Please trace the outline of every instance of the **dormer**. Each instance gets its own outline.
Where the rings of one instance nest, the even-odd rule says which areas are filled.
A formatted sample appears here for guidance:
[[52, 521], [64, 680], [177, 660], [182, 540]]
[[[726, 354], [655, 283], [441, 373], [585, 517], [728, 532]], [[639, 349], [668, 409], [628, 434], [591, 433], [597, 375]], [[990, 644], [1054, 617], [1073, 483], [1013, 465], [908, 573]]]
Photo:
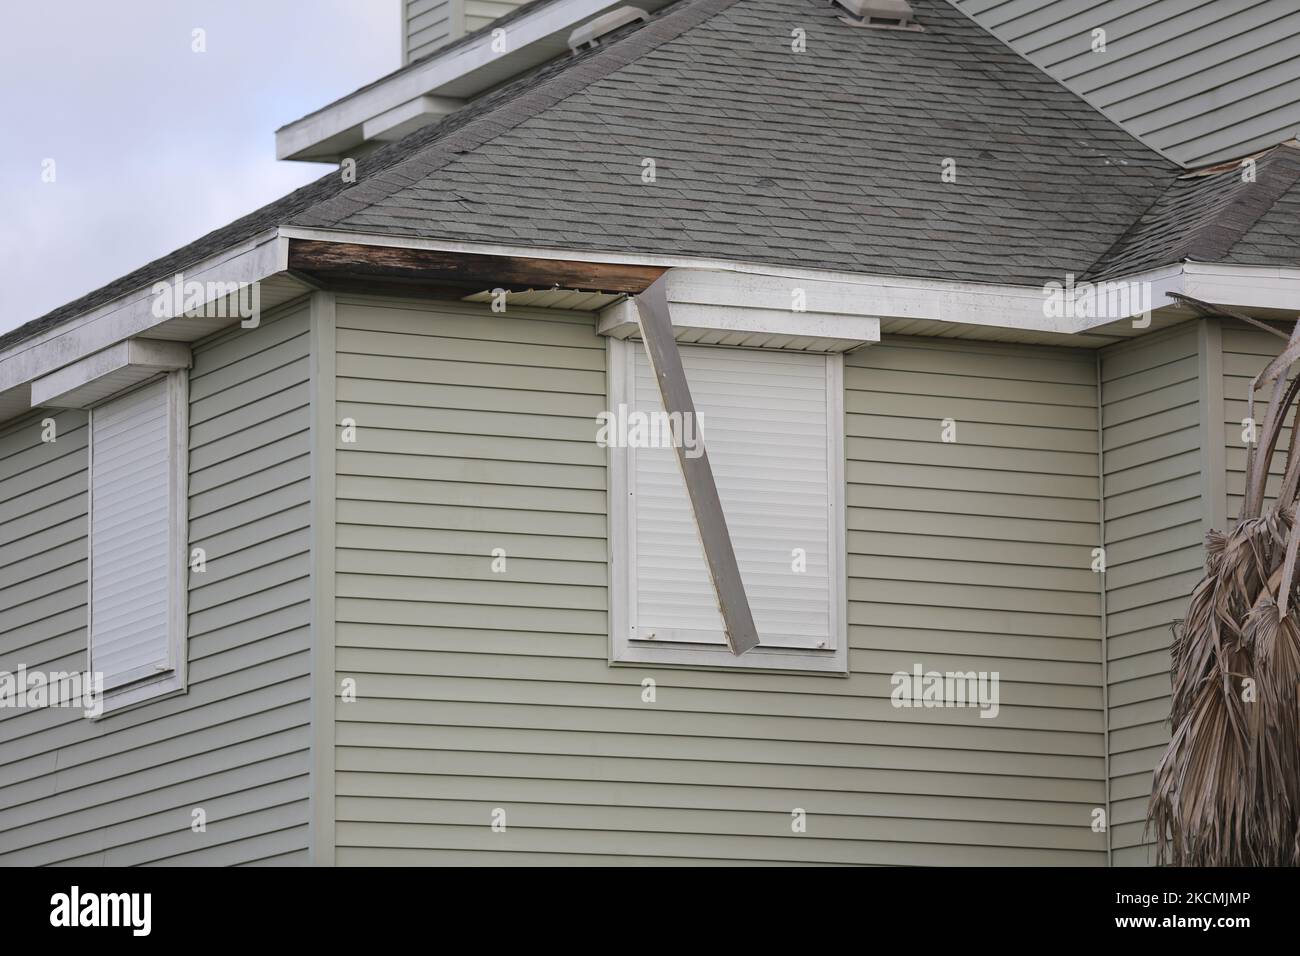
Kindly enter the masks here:
[[[569, 41], [575, 30], [627, 5], [625, 0], [403, 0], [404, 65], [394, 72], [276, 131], [277, 159], [330, 162], [359, 157], [422, 126], [436, 122], [475, 99], [543, 63], [572, 54]], [[651, 13], [668, 5], [671, 0], [636, 0], [637, 12]], [[618, 20], [623, 29], [632, 28]]]

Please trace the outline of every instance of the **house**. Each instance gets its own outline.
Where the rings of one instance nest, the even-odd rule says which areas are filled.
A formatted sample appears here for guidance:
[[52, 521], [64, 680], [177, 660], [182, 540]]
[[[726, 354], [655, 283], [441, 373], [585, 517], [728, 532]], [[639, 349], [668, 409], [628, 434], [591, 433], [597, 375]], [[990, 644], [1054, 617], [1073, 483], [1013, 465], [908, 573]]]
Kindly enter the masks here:
[[[1142, 826], [1152, 770], [1168, 737], [1168, 647], [1202, 565], [1202, 534], [1229, 522], [1241, 495], [1249, 386], [1300, 305], [1300, 151], [1289, 133], [1208, 166], [1188, 167], [1113, 121], [945, 0], [682, 0], [628, 8], [601, 0], [537, 0], [522, 4], [408, 2], [408, 64], [276, 134], [280, 157], [338, 161], [323, 179], [0, 338], [0, 695], [0, 856], [3, 864], [743, 864], [1128, 865], [1150, 862]], [[95, 708], [53, 705], [54, 689], [85, 673], [103, 677]], [[45, 700], [16, 706], [36, 674]], [[678, 412], [666, 443], [648, 429]]]

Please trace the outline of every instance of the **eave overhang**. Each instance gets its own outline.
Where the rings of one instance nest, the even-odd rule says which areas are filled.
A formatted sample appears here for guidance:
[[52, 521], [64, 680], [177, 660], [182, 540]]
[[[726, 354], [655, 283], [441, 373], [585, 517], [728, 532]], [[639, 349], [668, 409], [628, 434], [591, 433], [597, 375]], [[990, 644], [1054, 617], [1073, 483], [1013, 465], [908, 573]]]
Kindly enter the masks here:
[[161, 373], [189, 368], [193, 362], [190, 349], [187, 343], [143, 338], [135, 338], [124, 341], [30, 382], [30, 399], [32, 407], [87, 408], [111, 396], [148, 380]]
[[[677, 341], [838, 351], [876, 342], [882, 335], [907, 334], [1095, 347], [1188, 319], [1197, 314], [1170, 293], [1235, 307], [1262, 319], [1292, 319], [1300, 296], [1300, 269], [1185, 262], [1114, 281], [1147, 285], [1152, 312], [1150, 324], [1141, 315], [1053, 316], [1044, 307], [1044, 289], [893, 276], [875, 276], [691, 257], [529, 248], [282, 227], [266, 232], [187, 269], [183, 278], [220, 291], [223, 286], [256, 284], [263, 312], [320, 288], [394, 296], [488, 302], [502, 289], [513, 304], [600, 312], [592, 318], [601, 334], [622, 337], [636, 335], [635, 318], [626, 302], [664, 274]], [[215, 294], [192, 309], [158, 310], [156, 282], [0, 350], [0, 421], [17, 417], [49, 397], [49, 376], [128, 340], [145, 339], [190, 343], [241, 321]]]

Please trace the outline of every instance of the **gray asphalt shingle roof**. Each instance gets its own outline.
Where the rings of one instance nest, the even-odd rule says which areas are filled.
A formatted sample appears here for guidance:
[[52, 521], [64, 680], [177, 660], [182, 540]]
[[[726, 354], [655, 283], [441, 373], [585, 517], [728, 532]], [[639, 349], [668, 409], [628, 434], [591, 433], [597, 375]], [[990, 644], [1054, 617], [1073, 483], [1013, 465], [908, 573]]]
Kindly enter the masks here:
[[[1177, 170], [942, 0], [917, 0], [924, 34], [847, 26], [829, 4], [800, 0], [696, 0], [654, 20], [599, 57], [533, 85], [526, 93], [352, 189], [295, 216], [295, 225], [461, 240], [717, 257], [862, 272], [1038, 284], [1092, 263], [1164, 189]], [[957, 183], [942, 182], [943, 159], [956, 160]], [[791, 51], [794, 28], [806, 31], [806, 52]], [[656, 182], [640, 181], [646, 158], [656, 164]]]
[[[850, 27], [825, 0], [682, 0], [615, 41], [545, 66], [358, 162], [358, 182], [346, 186], [335, 172], [1, 338], [0, 348], [193, 264], [237, 242], [282, 224], [392, 235], [584, 250], [699, 256], [855, 272], [1036, 285], [1077, 272], [1121, 248], [1132, 224], [1175, 193], [1178, 170], [942, 0], [912, 0], [925, 33]], [[1285, 211], [1260, 218], [1250, 245], [1261, 256], [1295, 255], [1300, 239]], [[1157, 237], [1158, 255], [1175, 254], [1180, 242]], [[942, 181], [944, 159], [956, 160], [957, 182]], [[656, 182], [642, 183], [643, 159], [655, 161]], [[806, 51], [791, 50], [795, 29], [806, 31]], [[1180, 212], [1162, 217], [1183, 229]]]

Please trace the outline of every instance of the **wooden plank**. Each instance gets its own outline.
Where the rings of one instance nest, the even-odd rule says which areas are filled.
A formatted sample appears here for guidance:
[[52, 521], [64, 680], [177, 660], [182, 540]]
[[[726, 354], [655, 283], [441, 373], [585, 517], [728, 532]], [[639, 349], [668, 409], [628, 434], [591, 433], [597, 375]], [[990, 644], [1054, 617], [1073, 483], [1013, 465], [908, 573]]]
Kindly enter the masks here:
[[613, 293], [641, 293], [667, 270], [650, 266], [475, 254], [293, 239], [289, 247], [289, 267], [336, 287], [376, 285], [379, 291], [393, 291], [383, 284], [394, 281], [419, 284], [411, 291], [439, 291], [459, 297], [469, 291], [498, 288], [516, 291], [540, 288], [560, 288]]
[[[759, 640], [720, 500], [705, 444], [701, 442], [699, 456], [690, 457], [683, 442], [673, 442], [686, 487], [724, 625], [725, 638], [732, 653], [738, 656], [758, 645]], [[697, 422], [695, 409], [672, 328], [665, 285], [660, 279], [635, 298], [640, 331], [666, 412], [685, 421]]]

